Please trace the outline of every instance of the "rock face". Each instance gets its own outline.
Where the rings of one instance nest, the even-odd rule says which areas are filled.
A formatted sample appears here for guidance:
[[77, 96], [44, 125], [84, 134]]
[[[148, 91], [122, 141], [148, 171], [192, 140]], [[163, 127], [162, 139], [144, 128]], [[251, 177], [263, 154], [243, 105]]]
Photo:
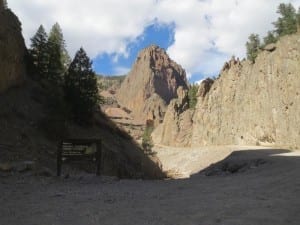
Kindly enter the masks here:
[[191, 136], [192, 132], [191, 128], [192, 126], [192, 122], [193, 110], [188, 109], [188, 101], [187, 90], [185, 90], [181, 87], [178, 87], [177, 94], [178, 98], [171, 101], [168, 107], [162, 124], [157, 127], [152, 134], [152, 138], [155, 143], [159, 143], [164, 145], [173, 146], [189, 146], [190, 144]]
[[204, 99], [206, 95], [209, 91], [214, 82], [214, 80], [210, 78], [206, 78], [208, 79], [203, 80], [200, 85], [198, 90], [197, 97], [201, 98], [202, 100]]
[[144, 121], [148, 119], [154, 120], [156, 124], [162, 121], [166, 108], [172, 99], [177, 97], [177, 88], [180, 86], [187, 90], [187, 83], [185, 71], [177, 64], [169, 58], [165, 51], [157, 46], [153, 45], [147, 48], [146, 48], [140, 52], [132, 69], [123, 82], [117, 94], [117, 98], [119, 103], [132, 111], [136, 119]]
[[[216, 145], [230, 145], [234, 144], [243, 145], [272, 145], [292, 147], [300, 147], [300, 53], [300, 34], [282, 37], [276, 44], [265, 49], [258, 56], [254, 65], [248, 61], [232, 60], [224, 65], [220, 77], [215, 80], [211, 86], [203, 83], [199, 90], [198, 102], [195, 110], [191, 127], [191, 139], [187, 136], [188, 140], [180, 141], [182, 146], [189, 142], [191, 146]], [[162, 135], [160, 140], [156, 139], [160, 143], [167, 143], [167, 140]], [[179, 118], [172, 123], [180, 122]], [[182, 114], [176, 117], [181, 118]], [[170, 113], [168, 109], [167, 115]]]
[[25, 45], [24, 40], [21, 33], [21, 24], [18, 19], [10, 10], [6, 9], [0, 7], [0, 93], [5, 92], [8, 88], [19, 85], [24, 81], [25, 71], [25, 57], [26, 49]]

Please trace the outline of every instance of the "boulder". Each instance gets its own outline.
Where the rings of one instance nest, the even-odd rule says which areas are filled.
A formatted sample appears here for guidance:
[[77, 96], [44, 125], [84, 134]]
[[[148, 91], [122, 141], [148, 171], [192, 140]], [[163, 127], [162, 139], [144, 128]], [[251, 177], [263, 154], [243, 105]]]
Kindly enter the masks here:
[[263, 50], [271, 52], [275, 50], [276, 48], [276, 44], [272, 43], [270, 44], [269, 44], [263, 48]]

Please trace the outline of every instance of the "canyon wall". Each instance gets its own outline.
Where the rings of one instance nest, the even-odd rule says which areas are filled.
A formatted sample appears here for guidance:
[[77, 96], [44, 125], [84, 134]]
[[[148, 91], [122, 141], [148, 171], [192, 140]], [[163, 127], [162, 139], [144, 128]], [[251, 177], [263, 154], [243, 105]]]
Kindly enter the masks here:
[[[188, 135], [185, 140], [180, 141], [181, 146], [186, 146], [188, 142], [190, 146], [219, 145], [269, 145], [293, 147], [300, 147], [300, 141], [300, 34], [294, 34], [294, 35], [282, 37], [276, 44], [272, 44], [262, 49], [254, 64], [246, 60], [240, 61], [233, 58], [224, 65], [219, 77], [208, 85], [205, 82], [201, 84], [198, 95], [198, 101], [194, 112], [190, 129], [191, 135]], [[178, 140], [174, 137], [172, 141], [161, 135], [155, 137], [156, 143], [174, 145], [178, 146]], [[177, 123], [181, 121], [174, 120], [173, 123]], [[168, 121], [164, 121], [164, 125]]]

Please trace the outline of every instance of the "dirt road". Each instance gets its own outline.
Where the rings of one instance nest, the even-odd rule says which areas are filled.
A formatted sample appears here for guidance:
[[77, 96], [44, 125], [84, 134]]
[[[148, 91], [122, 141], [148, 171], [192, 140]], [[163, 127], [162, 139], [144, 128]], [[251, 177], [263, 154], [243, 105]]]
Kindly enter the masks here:
[[[263, 164], [250, 164], [242, 170], [238, 170], [233, 173], [226, 171], [220, 171], [207, 176], [203, 173], [197, 173], [186, 179], [172, 180], [120, 180], [116, 178], [72, 175], [68, 179], [52, 177], [48, 178], [23, 175], [15, 176], [0, 176], [0, 225], [96, 225], [218, 225], [300, 225], [300, 155], [298, 151], [290, 153], [283, 150], [256, 149], [238, 151], [221, 158], [226, 158], [214, 167], [222, 168], [223, 163], [259, 161]], [[184, 164], [185, 171], [197, 170], [196, 166], [189, 167], [188, 164]], [[198, 161], [198, 154], [193, 155], [193, 164]]]

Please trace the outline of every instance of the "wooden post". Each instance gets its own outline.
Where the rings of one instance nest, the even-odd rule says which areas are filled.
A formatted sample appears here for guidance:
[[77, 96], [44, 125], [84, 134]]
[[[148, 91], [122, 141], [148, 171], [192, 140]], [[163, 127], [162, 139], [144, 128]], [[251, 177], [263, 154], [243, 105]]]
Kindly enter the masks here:
[[62, 159], [62, 148], [63, 142], [60, 142], [57, 149], [57, 176], [60, 176], [61, 175]]
[[97, 140], [96, 147], [96, 174], [98, 177], [101, 173], [101, 169], [102, 153], [102, 143], [100, 139], [98, 142]]

